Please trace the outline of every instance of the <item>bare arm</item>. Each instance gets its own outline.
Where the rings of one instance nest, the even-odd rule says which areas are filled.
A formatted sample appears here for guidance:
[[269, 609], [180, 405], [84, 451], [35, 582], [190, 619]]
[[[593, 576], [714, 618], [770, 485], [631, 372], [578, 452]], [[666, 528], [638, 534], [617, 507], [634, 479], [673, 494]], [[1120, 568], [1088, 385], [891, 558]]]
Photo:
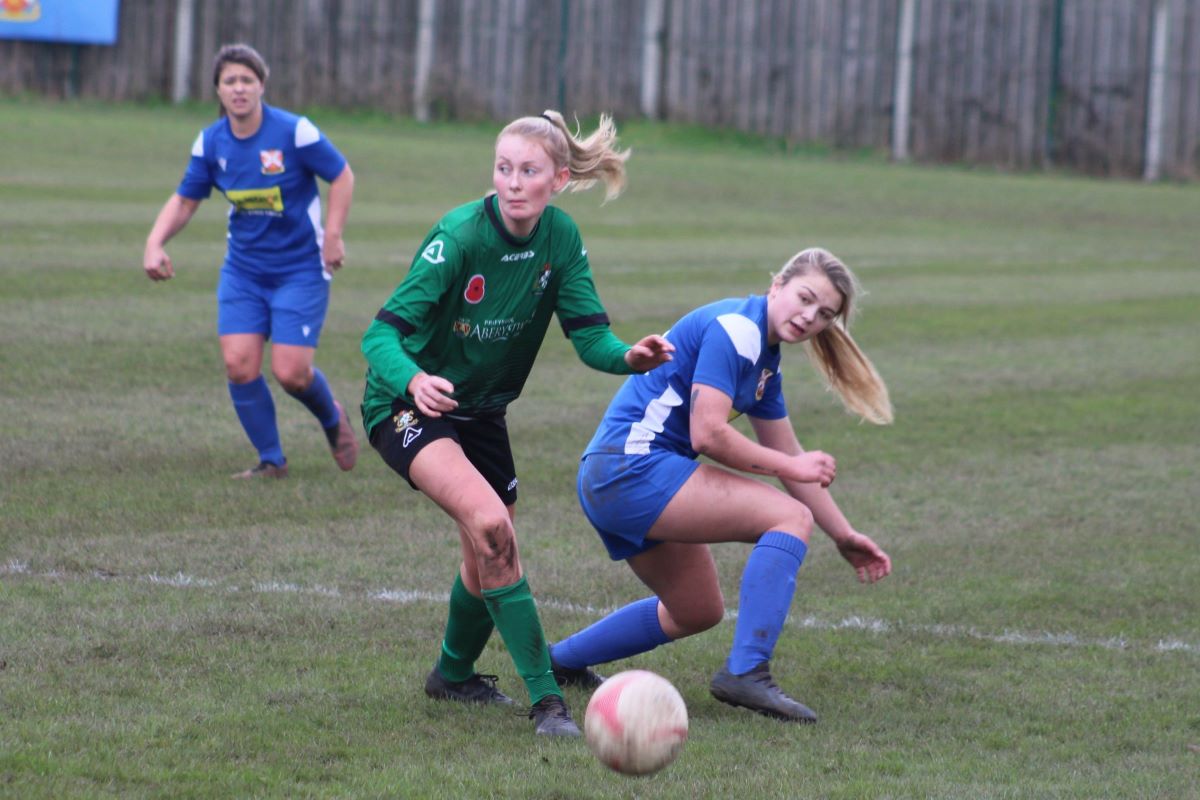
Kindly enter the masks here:
[[345, 247], [343, 239], [343, 232], [352, 202], [355, 179], [348, 162], [342, 172], [331, 182], [328, 197], [328, 210], [326, 216], [322, 257], [326, 267], [335, 270], [343, 266], [345, 259]]
[[176, 193], [171, 195], [160, 211], [145, 244], [143, 267], [149, 279], [156, 281], [168, 280], [174, 273], [172, 263], [164, 248], [167, 242], [187, 225], [199, 206], [200, 201], [182, 196]]
[[836, 477], [836, 465], [832, 457], [820, 451], [806, 452], [786, 452], [755, 442], [734, 428], [729, 422], [732, 400], [724, 392], [704, 384], [693, 384], [691, 398], [690, 431], [692, 447], [698, 452], [728, 467], [750, 473], [773, 476], [797, 482], [814, 482], [827, 487]]
[[[797, 481], [781, 477], [781, 482], [788, 493], [809, 508], [817, 524], [834, 542], [842, 555], [855, 569], [861, 582], [875, 582], [891, 572], [890, 558], [867, 536], [856, 531], [843, 514], [826, 486], [815, 483]], [[760, 443], [768, 448], [796, 455], [804, 452], [788, 419], [766, 420], [751, 417], [750, 422]]]

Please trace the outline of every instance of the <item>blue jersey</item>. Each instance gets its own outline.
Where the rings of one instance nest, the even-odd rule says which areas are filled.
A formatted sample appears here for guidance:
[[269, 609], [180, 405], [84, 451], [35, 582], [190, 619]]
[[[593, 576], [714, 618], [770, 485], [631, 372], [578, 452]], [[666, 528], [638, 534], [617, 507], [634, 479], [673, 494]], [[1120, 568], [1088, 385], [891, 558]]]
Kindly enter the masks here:
[[308, 119], [263, 104], [263, 121], [257, 132], [244, 140], [235, 137], [225, 116], [202, 131], [193, 144], [190, 162], [176, 193], [196, 201], [209, 197], [214, 186], [230, 201], [226, 265], [251, 274], [282, 274], [303, 270], [322, 270], [321, 250], [323, 234], [320, 196], [316, 176], [331, 182], [341, 174], [347, 161]]
[[699, 308], [682, 317], [664, 336], [675, 346], [674, 359], [649, 372], [628, 378], [611, 402], [598, 429], [584, 454], [603, 453], [644, 454], [664, 449], [694, 459], [699, 455], [690, 445], [689, 400], [693, 384], [703, 384], [719, 390], [731, 397], [733, 411], [764, 419], [779, 419], [788, 415], [781, 389], [779, 345], [769, 346], [767, 340], [767, 300], [765, 296], [725, 299]]

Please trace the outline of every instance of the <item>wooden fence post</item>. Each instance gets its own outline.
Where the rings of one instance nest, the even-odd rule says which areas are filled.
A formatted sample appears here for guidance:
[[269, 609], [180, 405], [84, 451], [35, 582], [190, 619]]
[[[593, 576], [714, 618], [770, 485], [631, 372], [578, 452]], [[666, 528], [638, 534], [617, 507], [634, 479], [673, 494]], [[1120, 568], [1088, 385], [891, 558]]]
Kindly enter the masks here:
[[1167, 52], [1168, 46], [1168, 0], [1156, 0], [1152, 24], [1152, 37], [1151, 64], [1147, 102], [1147, 115], [1143, 178], [1147, 181], [1155, 181], [1160, 177], [1164, 110], [1164, 87], [1166, 79]]
[[190, 95], [189, 91], [193, 52], [193, 34], [194, 0], [178, 0], [176, 6], [172, 85], [172, 102], [178, 104], [187, 101]]
[[897, 37], [896, 58], [897, 62], [894, 87], [893, 126], [893, 159], [897, 161], [907, 160], [909, 156], [908, 141], [911, 93], [912, 89], [912, 57], [916, 0], [902, 0], [901, 12]]
[[420, 0], [418, 9], [414, 85], [414, 115], [419, 123], [428, 123], [431, 118], [429, 86], [435, 40], [435, 22], [437, 6], [437, 0]]
[[1047, 98], [1046, 125], [1044, 133], [1044, 164], [1053, 165], [1056, 159], [1057, 135], [1056, 128], [1060, 122], [1063, 78], [1062, 73], [1062, 62], [1064, 11], [1064, 0], [1055, 0], [1052, 28], [1051, 57]]
[[661, 80], [663, 60], [663, 45], [665, 14], [665, 0], [648, 0], [645, 6], [643, 24], [641, 93], [641, 113], [650, 120], [659, 118]]

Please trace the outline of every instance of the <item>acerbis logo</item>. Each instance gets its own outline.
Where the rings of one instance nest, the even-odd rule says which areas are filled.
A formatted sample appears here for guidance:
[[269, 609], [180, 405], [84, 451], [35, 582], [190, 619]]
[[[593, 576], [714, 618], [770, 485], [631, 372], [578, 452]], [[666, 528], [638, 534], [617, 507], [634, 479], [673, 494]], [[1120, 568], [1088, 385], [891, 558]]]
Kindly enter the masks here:
[[395, 432], [398, 434], [403, 434], [402, 443], [402, 447], [407, 448], [413, 440], [420, 436], [423, 432], [423, 428], [416, 427], [417, 421], [417, 415], [411, 410], [407, 410], [392, 417], [395, 425]]
[[531, 250], [518, 253], [512, 253], [502, 256], [500, 260], [502, 262], [513, 262], [527, 260], [532, 258], [535, 256], [535, 252]]
[[441, 240], [435, 240], [428, 245], [422, 254], [422, 258], [433, 264], [437, 264], [444, 263], [446, 259], [443, 252], [444, 244]]

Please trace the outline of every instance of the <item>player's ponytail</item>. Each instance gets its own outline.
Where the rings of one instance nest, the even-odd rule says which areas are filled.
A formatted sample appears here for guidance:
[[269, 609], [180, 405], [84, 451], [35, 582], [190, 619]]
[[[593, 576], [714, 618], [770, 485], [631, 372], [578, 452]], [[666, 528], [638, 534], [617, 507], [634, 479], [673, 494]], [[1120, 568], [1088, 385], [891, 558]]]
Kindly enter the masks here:
[[631, 150], [618, 150], [616, 146], [617, 132], [611, 116], [602, 113], [597, 129], [590, 135], [582, 137], [577, 127], [575, 133], [569, 129], [561, 113], [549, 109], [540, 116], [519, 118], [508, 124], [500, 133], [498, 139], [509, 133], [540, 140], [557, 168], [567, 167], [571, 176], [565, 188], [574, 191], [584, 191], [600, 180], [606, 186], [605, 201], [613, 199], [621, 193], [625, 184], [625, 164]]
[[847, 410], [875, 424], [890, 424], [893, 420], [893, 412], [887, 387], [869, 359], [860, 349], [849, 333], [849, 322], [853, 315], [855, 298], [862, 293], [856, 278], [845, 265], [828, 251], [820, 248], [809, 248], [792, 257], [772, 280], [782, 286], [795, 277], [815, 271], [823, 272], [843, 298], [842, 307], [833, 322], [816, 336], [806, 342], [806, 351], [812, 364], [824, 378], [828, 387], [837, 393]]

